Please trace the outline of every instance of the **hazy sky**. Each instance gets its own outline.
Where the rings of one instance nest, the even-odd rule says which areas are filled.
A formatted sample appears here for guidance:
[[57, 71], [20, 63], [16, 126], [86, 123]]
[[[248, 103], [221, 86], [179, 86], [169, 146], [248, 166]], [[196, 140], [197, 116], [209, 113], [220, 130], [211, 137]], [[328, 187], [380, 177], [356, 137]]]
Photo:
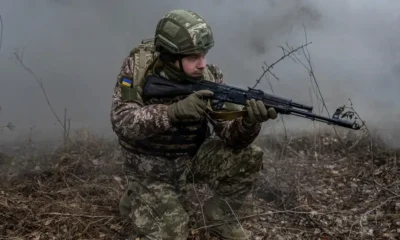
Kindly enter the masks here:
[[[185, 8], [193, 10], [204, 16], [212, 26], [217, 44], [209, 55], [209, 61], [220, 66], [223, 70], [228, 83], [242, 87], [252, 86], [261, 73], [262, 62], [272, 63], [283, 54], [278, 47], [288, 42], [293, 48], [304, 43], [303, 23], [307, 28], [308, 40], [312, 42], [309, 48], [315, 73], [323, 95], [331, 113], [340, 105], [348, 103], [347, 99], [351, 98], [361, 116], [371, 124], [378, 124], [382, 132], [389, 133], [396, 128], [400, 118], [399, 90], [400, 86], [400, 1], [345, 0], [321, 0], [317, 1], [299, 0], [254, 0], [250, 3], [242, 0], [187, 1], [171, 0], [124, 1], [88, 0], [84, 1], [40, 0], [1, 0], [0, 5], [0, 14], [3, 20], [3, 39], [0, 52], [0, 104], [3, 109], [0, 115], [0, 123], [11, 121], [17, 126], [16, 131], [1, 136], [2, 140], [27, 134], [31, 126], [36, 126], [36, 135], [59, 133], [59, 128], [38, 85], [32, 76], [21, 68], [13, 55], [16, 49], [24, 49], [24, 63], [42, 79], [51, 102], [59, 115], [67, 108], [71, 122], [72, 128], [89, 128], [101, 134], [112, 135], [109, 117], [112, 93], [118, 71], [125, 56], [143, 38], [153, 37], [155, 24], [167, 12], [176, 8]], [[307, 72], [302, 66], [288, 59], [276, 65], [273, 71], [281, 80], [271, 79], [276, 94], [311, 105], [309, 89], [311, 85]], [[269, 85], [265, 82], [258, 86], [269, 93]]]

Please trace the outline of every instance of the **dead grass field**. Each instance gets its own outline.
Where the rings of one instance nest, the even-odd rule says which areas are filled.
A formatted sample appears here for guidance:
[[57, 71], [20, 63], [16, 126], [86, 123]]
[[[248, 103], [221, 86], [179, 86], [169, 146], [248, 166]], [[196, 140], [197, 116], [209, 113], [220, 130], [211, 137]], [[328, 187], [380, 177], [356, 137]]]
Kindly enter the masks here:
[[[265, 151], [265, 163], [261, 178], [249, 199], [243, 212], [239, 213], [239, 218], [243, 220], [242, 224], [253, 231], [256, 239], [400, 239], [400, 185], [399, 164], [397, 158], [400, 151], [386, 146], [380, 139], [362, 135], [340, 135], [344, 149], [335, 135], [330, 133], [317, 134], [307, 133], [286, 139], [275, 137], [260, 136], [256, 143]], [[0, 239], [125, 239], [132, 230], [129, 221], [120, 217], [118, 211], [118, 203], [126, 184], [116, 142], [96, 137], [85, 131], [80, 131], [67, 148], [59, 148], [53, 151], [31, 146], [17, 146], [0, 156]], [[200, 239], [199, 235], [204, 231], [198, 204], [211, 195], [204, 186], [199, 186], [197, 190], [198, 198], [194, 192], [189, 196], [193, 205], [192, 230], [192, 239]]]

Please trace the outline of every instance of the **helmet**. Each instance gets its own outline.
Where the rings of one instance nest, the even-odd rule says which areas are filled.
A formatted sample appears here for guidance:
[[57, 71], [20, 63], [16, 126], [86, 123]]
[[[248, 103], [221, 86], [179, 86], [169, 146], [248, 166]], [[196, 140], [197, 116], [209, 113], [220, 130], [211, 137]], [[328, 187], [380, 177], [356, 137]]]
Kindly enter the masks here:
[[166, 14], [157, 24], [155, 35], [155, 47], [158, 52], [162, 48], [171, 54], [182, 55], [198, 54], [199, 53], [206, 52], [214, 46], [213, 34], [211, 28], [201, 16], [191, 11], [178, 9], [179, 10], [174, 10]]

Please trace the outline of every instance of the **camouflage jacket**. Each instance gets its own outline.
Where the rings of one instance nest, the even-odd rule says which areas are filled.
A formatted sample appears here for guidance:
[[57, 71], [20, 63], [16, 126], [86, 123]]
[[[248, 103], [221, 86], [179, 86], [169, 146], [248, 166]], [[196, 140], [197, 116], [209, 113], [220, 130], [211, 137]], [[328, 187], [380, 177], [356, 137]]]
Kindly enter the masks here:
[[[120, 140], [120, 144], [126, 149], [129, 149], [129, 145], [124, 139], [142, 140], [166, 131], [171, 128], [171, 124], [167, 115], [167, 104], [158, 103], [145, 105], [139, 101], [124, 101], [121, 97], [121, 78], [126, 77], [133, 79], [134, 73], [134, 58], [128, 56], [123, 62], [115, 87], [113, 96], [111, 112], [111, 120], [112, 128]], [[238, 149], [244, 148], [251, 144], [260, 132], [261, 124], [257, 124], [248, 128], [242, 124], [242, 118], [229, 121], [217, 121], [214, 127], [214, 132], [222, 141], [226, 145]], [[217, 82], [223, 84], [224, 82], [222, 71], [214, 65], [207, 65]]]

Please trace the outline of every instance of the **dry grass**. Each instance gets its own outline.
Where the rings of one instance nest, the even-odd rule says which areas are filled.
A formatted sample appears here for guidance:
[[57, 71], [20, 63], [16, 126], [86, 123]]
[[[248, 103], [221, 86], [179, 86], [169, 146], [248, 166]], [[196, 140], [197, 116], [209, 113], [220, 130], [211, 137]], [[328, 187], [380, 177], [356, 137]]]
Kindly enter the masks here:
[[282, 142], [271, 140], [260, 144], [264, 146], [276, 146], [275, 150], [269, 151], [270, 155], [266, 158], [265, 170], [258, 189], [258, 196], [266, 200], [263, 205], [268, 214], [257, 222], [259, 234], [273, 239], [300, 239], [398, 239], [400, 235], [400, 181], [397, 159], [400, 150], [386, 147], [383, 141], [378, 138], [372, 138], [365, 135], [342, 135], [341, 139], [346, 148], [345, 152], [335, 135], [331, 133], [323, 133], [316, 138], [314, 134], [303, 134], [298, 137]]
[[[245, 212], [239, 213], [238, 217], [244, 220], [243, 225], [251, 229], [258, 239], [398, 239], [400, 234], [400, 180], [397, 159], [398, 150], [387, 148], [381, 140], [364, 136], [343, 136], [342, 140], [348, 148], [344, 152], [334, 134], [327, 133], [317, 136], [310, 134], [302, 134], [284, 141], [277, 138], [259, 138], [258, 143], [265, 150], [265, 162], [262, 176], [254, 192], [246, 204]], [[120, 217], [118, 213], [118, 204], [126, 182], [122, 173], [122, 163], [119, 157], [116, 142], [94, 137], [83, 130], [67, 148], [54, 151], [21, 147], [13, 158], [0, 154], [0, 239], [125, 239], [132, 231], [129, 221]], [[196, 193], [191, 193], [194, 209], [197, 213], [193, 216], [192, 227], [194, 235], [203, 230], [200, 210], [197, 200], [209, 197], [209, 192], [199, 188]]]
[[[93, 137], [84, 132], [66, 149], [39, 155], [35, 150], [30, 154], [24, 154], [15, 159], [10, 159], [11, 164], [2, 166], [3, 177], [9, 176], [1, 182], [0, 205], [0, 235], [4, 239], [121, 239], [131, 231], [128, 222], [118, 216], [118, 203], [122, 193], [124, 181], [115, 143]], [[19, 169], [18, 175], [13, 169]]]

